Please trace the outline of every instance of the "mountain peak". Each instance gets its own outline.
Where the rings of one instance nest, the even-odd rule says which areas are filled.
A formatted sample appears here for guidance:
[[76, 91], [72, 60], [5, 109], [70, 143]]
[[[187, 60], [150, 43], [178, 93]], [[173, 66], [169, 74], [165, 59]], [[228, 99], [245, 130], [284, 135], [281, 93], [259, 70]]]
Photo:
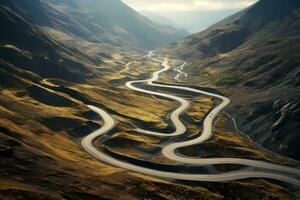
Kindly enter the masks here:
[[278, 5], [296, 5], [294, 6], [298, 5], [299, 7], [300, 2], [297, 0], [261, 0], [257, 3], [260, 4], [265, 4], [265, 5], [267, 4], [275, 6]]
[[282, 17], [283, 16], [288, 16], [292, 15], [294, 11], [300, 8], [300, 1], [296, 0], [261, 0], [255, 4], [247, 10], [246, 14], [250, 14], [254, 16], [252, 17], [257, 17], [269, 19], [277, 19]]
[[227, 22], [231, 23], [233, 22], [239, 25], [246, 27], [251, 32], [256, 31], [260, 29], [266, 25], [271, 23], [277, 21], [287, 18], [295, 18], [295, 16], [299, 14], [297, 12], [300, 7], [300, 1], [296, 0], [261, 0], [257, 2], [257, 3], [243, 11], [235, 15], [230, 18], [231, 20], [226, 19], [222, 22]]

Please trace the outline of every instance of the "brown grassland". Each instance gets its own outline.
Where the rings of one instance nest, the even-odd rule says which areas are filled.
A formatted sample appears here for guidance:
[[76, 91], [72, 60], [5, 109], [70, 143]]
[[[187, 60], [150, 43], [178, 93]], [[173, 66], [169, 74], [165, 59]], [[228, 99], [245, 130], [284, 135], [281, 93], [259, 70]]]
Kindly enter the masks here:
[[[166, 115], [176, 108], [177, 103], [132, 91], [124, 87], [124, 83], [129, 80], [143, 79], [150, 76], [152, 72], [160, 68], [159, 64], [148, 61], [135, 59], [142, 55], [135, 55], [131, 58], [136, 60], [129, 66], [125, 68], [125, 63], [130, 60], [131, 56], [125, 57], [119, 56], [111, 69], [99, 68], [94, 70], [106, 75], [96, 78], [84, 84], [75, 84], [53, 79], [41, 80], [39, 84], [18, 80], [27, 87], [18, 87], [1, 90], [0, 99], [1, 103], [0, 134], [0, 198], [5, 200], [14, 199], [20, 197], [19, 199], [135, 199], [209, 199], [292, 199], [292, 195], [282, 185], [272, 181], [261, 179], [255, 179], [222, 183], [190, 183], [159, 179], [116, 168], [99, 162], [83, 151], [80, 145], [80, 140], [85, 136], [102, 125], [102, 121], [86, 107], [86, 104], [94, 104], [110, 112], [119, 123], [105, 141], [97, 142], [97, 146], [125, 159], [129, 158], [170, 165], [175, 163], [164, 158], [159, 154], [160, 149], [169, 140], [160, 138], [150, 137], [133, 132], [137, 125], [144, 128], [171, 129]], [[223, 114], [216, 124], [216, 135], [213, 139], [201, 145], [201, 157], [244, 157], [281, 163], [286, 161], [274, 157], [270, 154], [256, 149], [241, 136], [226, 125], [229, 119]], [[217, 101], [206, 96], [188, 96], [189, 101], [193, 102], [192, 106], [183, 118], [189, 130], [184, 139], [195, 137], [201, 133], [201, 121], [206, 114]], [[199, 155], [198, 147], [182, 148], [182, 153], [189, 155]], [[165, 74], [161, 81], [172, 83], [176, 82], [170, 74]], [[238, 167], [239, 166], [219, 166], [220, 171]], [[172, 60], [171, 65], [177, 65], [181, 62]]]

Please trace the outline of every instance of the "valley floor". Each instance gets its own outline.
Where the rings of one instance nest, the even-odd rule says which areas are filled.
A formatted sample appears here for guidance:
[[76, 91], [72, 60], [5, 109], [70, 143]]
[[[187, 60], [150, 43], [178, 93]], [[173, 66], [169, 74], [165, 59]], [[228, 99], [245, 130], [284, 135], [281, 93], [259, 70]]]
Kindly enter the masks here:
[[[152, 73], [160, 69], [160, 64], [145, 57], [140, 59], [134, 58], [125, 58], [121, 70], [108, 71], [102, 80], [97, 78], [86, 84], [72, 84], [52, 79], [44, 80], [37, 84], [30, 85], [25, 92], [20, 89], [10, 90], [3, 90], [0, 97], [1, 105], [0, 135], [1, 139], [0, 198], [6, 199], [87, 199], [221, 199], [293, 199], [292, 187], [281, 182], [258, 178], [221, 182], [204, 182], [165, 180], [114, 167], [96, 160], [81, 148], [80, 142], [93, 131], [98, 129], [104, 125], [103, 120], [95, 113], [90, 110], [86, 105], [93, 105], [105, 110], [119, 123], [103, 137], [99, 138], [94, 144], [97, 148], [108, 155], [124, 162], [158, 169], [171, 170], [176, 173], [190, 172], [212, 173], [243, 169], [242, 165], [223, 165], [204, 167], [182, 166], [170, 159], [165, 158], [161, 153], [162, 147], [171, 142], [185, 141], [199, 137], [203, 128], [203, 121], [212, 108], [220, 104], [220, 100], [208, 96], [192, 94], [188, 92], [161, 88], [154, 89], [158, 92], [166, 92], [183, 97], [192, 103], [186, 113], [181, 116], [187, 128], [186, 134], [173, 138], [158, 137], [142, 134], [136, 131], [137, 127], [154, 131], [171, 133], [175, 129], [170, 124], [170, 113], [177, 108], [176, 103], [166, 98], [131, 90], [125, 87], [125, 83], [131, 80], [138, 80], [150, 78]], [[251, 144], [241, 135], [234, 130], [232, 121], [226, 114], [221, 114], [215, 125], [213, 138], [200, 144], [180, 149], [180, 154], [187, 156], [207, 158], [228, 157], [252, 159], [280, 164], [295, 167], [297, 163], [261, 150]], [[175, 84], [174, 71], [170, 70], [162, 76], [161, 81]], [[172, 60], [169, 65], [178, 67], [182, 64], [178, 61]], [[143, 86], [143, 88], [154, 90], [152, 86]]]

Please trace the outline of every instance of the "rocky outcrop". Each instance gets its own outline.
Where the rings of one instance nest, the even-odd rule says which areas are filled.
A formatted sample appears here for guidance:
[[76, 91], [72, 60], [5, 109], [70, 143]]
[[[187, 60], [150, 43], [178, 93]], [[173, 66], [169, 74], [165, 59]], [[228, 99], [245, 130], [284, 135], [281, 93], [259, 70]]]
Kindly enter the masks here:
[[300, 129], [300, 103], [295, 99], [291, 99], [287, 100], [275, 99], [277, 100], [255, 103], [250, 105], [246, 112], [242, 107], [236, 110], [239, 114], [240, 123], [239, 124], [240, 128], [253, 139], [272, 151], [288, 156], [295, 159], [300, 160], [300, 135], [298, 131], [296, 131]]

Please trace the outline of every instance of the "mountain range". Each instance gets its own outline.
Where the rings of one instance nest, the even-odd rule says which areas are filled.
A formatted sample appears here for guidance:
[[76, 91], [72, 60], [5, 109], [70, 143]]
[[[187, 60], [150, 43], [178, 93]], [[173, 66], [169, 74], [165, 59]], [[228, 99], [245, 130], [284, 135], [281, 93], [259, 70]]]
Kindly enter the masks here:
[[42, 2], [66, 15], [73, 23], [72, 28], [66, 29], [70, 32], [78, 36], [79, 33], [84, 32], [85, 38], [90, 40], [91, 38], [118, 46], [121, 44], [134, 47], [152, 48], [175, 41], [189, 34], [184, 30], [161, 24], [154, 22], [143, 16], [119, 0], [113, 0], [109, 1], [103, 0], [85, 0], [81, 1], [77, 0], [64, 1], [50, 0], [43, 0]]
[[158, 23], [171, 26], [174, 27], [178, 27], [176, 28], [182, 29], [181, 27], [170, 19], [161, 15], [158, 14], [154, 12], [143, 10], [139, 12], [141, 13], [141, 14], [147, 17], [151, 20]]

